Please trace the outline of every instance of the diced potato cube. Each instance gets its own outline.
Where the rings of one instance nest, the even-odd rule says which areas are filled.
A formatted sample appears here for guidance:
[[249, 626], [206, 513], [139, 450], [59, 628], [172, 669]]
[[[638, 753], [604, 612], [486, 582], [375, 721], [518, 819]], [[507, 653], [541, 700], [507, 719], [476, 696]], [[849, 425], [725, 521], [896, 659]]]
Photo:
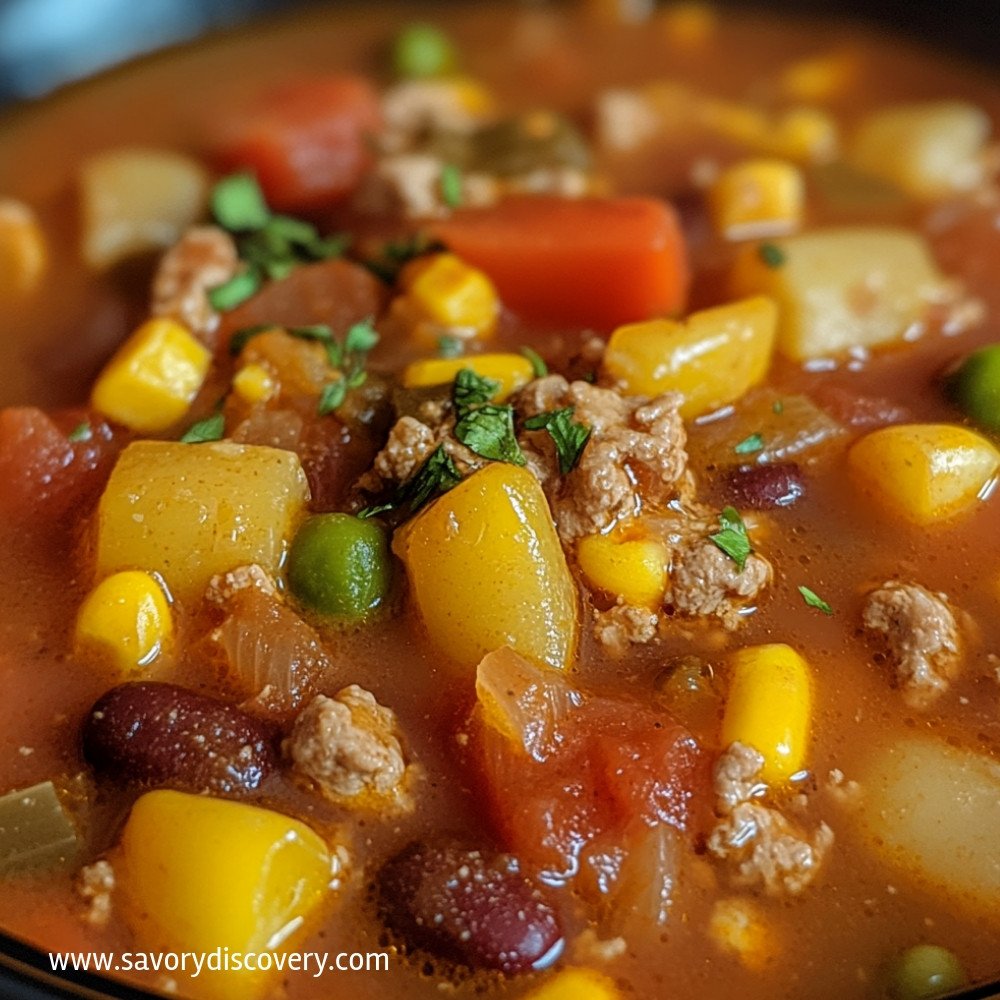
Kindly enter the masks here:
[[461, 370], [470, 369], [479, 376], [492, 379], [500, 383], [500, 388], [492, 399], [496, 402], [502, 402], [533, 379], [533, 368], [527, 357], [519, 354], [496, 353], [475, 355], [450, 359], [437, 358], [417, 360], [408, 365], [403, 374], [403, 385], [407, 388], [428, 387], [452, 382]]
[[610, 338], [603, 360], [604, 371], [629, 394], [652, 395], [670, 391], [680, 392], [685, 397], [680, 412], [686, 419], [709, 412], [736, 400], [765, 377], [769, 368], [775, 339], [777, 312], [773, 301], [762, 295], [746, 300], [694, 313], [684, 322], [659, 319], [619, 327]]
[[199, 596], [212, 576], [248, 564], [258, 564], [270, 574], [278, 574], [310, 493], [297, 454], [269, 447], [222, 442], [187, 444], [175, 442], [138, 441], [128, 446], [120, 456], [99, 503], [97, 521], [96, 570], [99, 577], [132, 567], [161, 574], [173, 594], [187, 600]]
[[92, 389], [92, 403], [97, 410], [119, 423], [143, 433], [156, 433], [170, 428], [184, 416], [203, 383], [211, 363], [211, 354], [185, 327], [170, 318], [149, 319], [122, 345], [102, 371]]
[[396, 533], [393, 548], [406, 567], [415, 608], [434, 646], [457, 666], [471, 672], [487, 653], [507, 645], [535, 662], [559, 669], [569, 666], [575, 656], [578, 628], [577, 592], [539, 481], [526, 469], [503, 463], [492, 463], [474, 473], [413, 518]]
[[[242, 953], [282, 951], [314, 916], [328, 893], [333, 873], [331, 855], [324, 841], [305, 824], [273, 811], [248, 804], [165, 790], [145, 793], [134, 805], [122, 833], [123, 867], [121, 875], [128, 922], [144, 948], [211, 953], [220, 948]], [[271, 974], [245, 969], [214, 972], [207, 970], [185, 982], [185, 991], [205, 1000], [254, 1000], [274, 985]]]
[[996, 901], [1000, 893], [1000, 854], [997, 850], [997, 831], [1000, 827], [1000, 764], [985, 754], [951, 747], [942, 740], [914, 737], [894, 740], [891, 745], [869, 748], [856, 778], [865, 792], [862, 808], [853, 813], [871, 850], [883, 861], [917, 881], [922, 887], [928, 885], [947, 894], [952, 900], [993, 921], [996, 917]]
[[751, 900], [743, 898], [723, 898], [714, 903], [709, 923], [709, 935], [722, 951], [735, 955], [751, 971], [760, 971], [776, 958], [779, 952], [773, 931], [756, 904]]
[[801, 171], [793, 164], [780, 160], [759, 159], [743, 161], [723, 170], [710, 191], [710, 204], [716, 230], [722, 235], [733, 240], [757, 238], [791, 233], [801, 227], [804, 209], [805, 187]]
[[37, 288], [44, 273], [48, 258], [48, 250], [44, 235], [34, 214], [26, 204], [12, 199], [0, 199], [0, 303], [10, 303], [32, 292]]
[[1000, 469], [1000, 451], [987, 439], [965, 427], [945, 424], [910, 424], [887, 427], [871, 432], [854, 445], [848, 455], [849, 466], [855, 482], [866, 497], [875, 501], [890, 515], [900, 517], [916, 525], [927, 525], [947, 520], [975, 506], [983, 496]]
[[526, 1000], [620, 1000], [621, 994], [611, 980], [606, 976], [594, 970], [581, 967], [572, 967], [561, 969], [526, 996]]
[[273, 397], [278, 390], [276, 381], [264, 366], [260, 364], [253, 363], [243, 367], [234, 375], [232, 384], [235, 392], [242, 400], [250, 404], [265, 402]]
[[633, 606], [656, 608], [662, 603], [667, 581], [669, 554], [662, 541], [649, 537], [620, 537], [616, 534], [606, 535], [597, 534], [582, 538], [577, 545], [577, 558], [582, 572], [590, 586], [622, 599], [626, 603]]
[[152, 575], [140, 571], [122, 571], [105, 578], [88, 594], [78, 613], [75, 632], [77, 645], [94, 648], [111, 662], [116, 670], [126, 675], [152, 663], [171, 639], [173, 628], [170, 606], [161, 586]]
[[849, 162], [857, 168], [890, 181], [917, 198], [931, 199], [973, 189], [985, 179], [985, 164], [982, 154], [991, 129], [989, 116], [976, 106], [960, 101], [941, 101], [890, 107], [873, 113], [863, 120], [852, 140], [848, 155]]
[[743, 648], [734, 654], [731, 661], [731, 672], [722, 729], [722, 743], [727, 746], [735, 742], [753, 747], [765, 758], [760, 777], [769, 784], [781, 785], [804, 767], [810, 735], [812, 704], [812, 684], [809, 666], [797, 652], [786, 644], [776, 643]]
[[731, 276], [731, 292], [736, 295], [768, 294], [777, 300], [781, 312], [776, 350], [794, 361], [833, 356], [857, 347], [868, 348], [900, 340], [912, 327], [924, 320], [929, 303], [942, 289], [944, 283], [922, 236], [902, 229], [874, 226], [833, 228], [777, 239], [763, 245], [748, 244], [740, 249]]
[[208, 200], [209, 178], [207, 171], [193, 159], [173, 152], [150, 149], [117, 149], [93, 157], [84, 164], [80, 178], [83, 220], [83, 259], [94, 269], [104, 269], [131, 255], [168, 247], [177, 242], [184, 230], [202, 217]]

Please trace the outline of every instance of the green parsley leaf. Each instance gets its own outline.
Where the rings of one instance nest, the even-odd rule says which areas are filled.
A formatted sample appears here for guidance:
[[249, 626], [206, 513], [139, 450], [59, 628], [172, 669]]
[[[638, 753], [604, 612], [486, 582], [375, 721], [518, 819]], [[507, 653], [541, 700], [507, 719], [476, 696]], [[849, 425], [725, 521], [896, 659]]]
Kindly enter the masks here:
[[356, 517], [360, 519], [366, 519], [386, 513], [393, 510], [394, 505], [390, 502], [374, 505], [363, 508], [356, 513]]
[[515, 436], [512, 407], [487, 404], [466, 411], [456, 422], [454, 434], [459, 441], [475, 453], [489, 459], [522, 466], [527, 463]]
[[334, 339], [332, 330], [330, 326], [325, 324], [315, 324], [309, 325], [290, 327], [285, 328], [288, 334], [298, 339], [310, 341], [316, 341], [326, 343]]
[[181, 443], [195, 444], [220, 440], [223, 436], [225, 427], [224, 414], [217, 412], [192, 425], [180, 439]]
[[500, 389], [500, 383], [496, 380], [477, 375], [471, 368], [463, 368], [458, 372], [453, 385], [453, 401], [458, 419], [461, 420], [465, 413], [470, 409], [489, 402]]
[[521, 346], [521, 354], [527, 358], [531, 364], [533, 373], [535, 378], [541, 378], [548, 375], [548, 368], [545, 362], [537, 352], [532, 348], [528, 346]]
[[325, 385], [321, 393], [317, 407], [317, 412], [321, 415], [326, 415], [331, 413], [341, 406], [345, 400], [348, 387], [347, 380], [341, 375]]
[[799, 585], [797, 589], [807, 605], [817, 609], [826, 615], [832, 616], [834, 612], [831, 606], [808, 587]]
[[83, 421], [67, 434], [67, 440], [72, 443], [76, 443], [89, 440], [94, 435], [89, 421]]
[[355, 368], [348, 374], [347, 381], [347, 389], [353, 389], [358, 388], [367, 381], [367, 372], [362, 368]]
[[461, 338], [446, 334], [439, 337], [437, 342], [438, 346], [438, 357], [449, 359], [460, 357], [464, 352], [464, 344]]
[[567, 407], [537, 415], [525, 421], [524, 427], [529, 430], [544, 430], [548, 432], [556, 447], [561, 473], [566, 476], [577, 465], [584, 447], [589, 439], [592, 428], [573, 419], [574, 407]]
[[454, 164], [445, 164], [441, 170], [440, 179], [440, 190], [442, 199], [447, 208], [456, 209], [462, 204], [462, 176], [460, 168]]
[[318, 231], [312, 223], [284, 215], [277, 215], [270, 218], [264, 227], [266, 234], [276, 244], [280, 242], [308, 248], [319, 239]]
[[734, 452], [738, 454], [752, 454], [761, 451], [765, 445], [761, 434], [755, 433], [742, 440], [734, 446]]
[[379, 278], [389, 284], [394, 283], [401, 269], [410, 261], [423, 255], [443, 249], [443, 244], [430, 238], [427, 234], [419, 232], [408, 237], [386, 243], [377, 258], [365, 261], [365, 265]]
[[719, 518], [721, 530], [717, 533], [709, 536], [710, 540], [722, 551], [735, 562], [739, 571], [743, 571], [748, 557], [753, 550], [743, 521], [738, 511], [731, 506], [727, 506], [722, 511]]
[[252, 268], [237, 274], [228, 281], [209, 290], [207, 294], [212, 308], [219, 312], [231, 310], [254, 295], [259, 289], [261, 281], [259, 272]]
[[784, 404], [782, 400], [779, 399], [774, 401], [772, 405], [772, 412], [777, 415], [781, 415], [784, 410]]
[[236, 232], [257, 230], [265, 226], [271, 218], [271, 214], [256, 178], [251, 173], [237, 173], [224, 178], [217, 183], [212, 191], [211, 202], [212, 213], [218, 223], [227, 230]]
[[429, 500], [451, 489], [461, 481], [461, 474], [445, 449], [443, 444], [439, 444], [435, 450], [431, 453], [414, 476], [399, 488], [394, 506], [405, 504], [409, 507], [410, 513], [414, 513], [424, 506]]
[[314, 260], [326, 260], [342, 256], [352, 244], [352, 236], [346, 232], [325, 237], [318, 237], [302, 247]]
[[768, 268], [779, 268], [786, 262], [787, 256], [784, 250], [776, 244], [764, 242], [760, 244], [758, 248], [758, 253], [761, 260]]
[[379, 340], [379, 335], [372, 324], [371, 317], [350, 327], [345, 335], [344, 344], [344, 350], [346, 354], [364, 354], [369, 352], [375, 347]]

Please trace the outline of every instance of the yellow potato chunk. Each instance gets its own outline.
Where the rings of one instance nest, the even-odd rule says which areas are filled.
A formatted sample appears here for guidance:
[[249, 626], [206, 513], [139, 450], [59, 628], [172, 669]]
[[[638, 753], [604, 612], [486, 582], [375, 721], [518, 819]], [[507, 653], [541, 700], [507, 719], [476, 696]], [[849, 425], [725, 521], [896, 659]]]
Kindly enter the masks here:
[[151, 149], [117, 149], [94, 156], [83, 165], [80, 181], [83, 222], [82, 254], [85, 262], [92, 268], [105, 269], [130, 256], [143, 252], [166, 248], [177, 242], [184, 230], [202, 217], [208, 200], [209, 176], [205, 169], [193, 159], [173, 152]]
[[751, 239], [790, 233], [800, 228], [804, 214], [805, 186], [801, 170], [790, 162], [774, 159], [755, 159], [742, 161], [722, 171], [710, 190], [709, 200], [715, 229], [723, 236], [732, 240]]
[[765, 244], [747, 244], [740, 249], [731, 273], [731, 293], [741, 296], [762, 294], [774, 297], [780, 310], [777, 350], [794, 362], [837, 355], [856, 347], [868, 348], [899, 341], [912, 326], [924, 320], [929, 304], [944, 284], [922, 236], [894, 227], [868, 226], [825, 229], [773, 240]]
[[887, 427], [871, 432], [855, 444], [849, 452], [848, 461], [854, 481], [866, 497], [875, 501], [890, 515], [900, 517], [916, 525], [927, 525], [947, 520], [976, 506], [1000, 468], [1000, 451], [984, 437], [964, 427], [946, 424], [911, 424]]
[[47, 265], [48, 251], [45, 238], [35, 215], [27, 205], [13, 199], [0, 199], [0, 303], [8, 303], [31, 293], [38, 287]]
[[654, 395], [670, 391], [678, 392], [685, 398], [679, 412], [687, 419], [717, 409], [734, 401], [763, 380], [769, 369], [775, 340], [777, 313], [774, 302], [763, 296], [756, 297], [695, 313], [683, 322], [659, 319], [619, 327], [610, 338], [603, 360], [604, 372], [629, 394]]
[[198, 597], [212, 576], [254, 562], [273, 575], [278, 573], [309, 496], [308, 484], [298, 458], [293, 452], [261, 446], [222, 442], [183, 444], [177, 442], [139, 441], [128, 446], [119, 457], [99, 504], [97, 515], [96, 571], [99, 577], [131, 567], [160, 574], [173, 594], [184, 599]]
[[614, 983], [606, 976], [594, 970], [581, 967], [572, 967], [562, 969], [526, 995], [526, 1000], [620, 1000], [621, 995]]
[[501, 462], [483, 467], [425, 509], [398, 531], [392, 548], [406, 566], [413, 604], [434, 646], [459, 668], [472, 671], [486, 653], [507, 646], [538, 663], [561, 669], [572, 664], [577, 644], [578, 622], [577, 593], [547, 503], [538, 481], [528, 470]]
[[803, 768], [808, 749], [812, 709], [812, 682], [808, 664], [794, 649], [784, 644], [767, 644], [740, 649], [731, 658], [731, 672], [722, 729], [722, 743], [727, 746], [736, 742], [752, 747], [765, 757], [760, 778], [771, 785], [781, 785]]
[[917, 198], [931, 199], [973, 189], [985, 179], [984, 147], [991, 130], [989, 115], [974, 105], [959, 101], [941, 101], [890, 107], [874, 112], [863, 120], [852, 140], [848, 154], [848, 162], [858, 169], [891, 182]]
[[[123, 868], [121, 875], [128, 921], [143, 949], [210, 953], [220, 948], [242, 953], [285, 950], [304, 922], [310, 921], [327, 895], [333, 872], [330, 852], [322, 839], [303, 823], [267, 809], [242, 803], [160, 789], [143, 795], [134, 805], [122, 834]], [[271, 974], [248, 970], [211, 972], [205, 968], [199, 976], [184, 980], [183, 992], [208, 1000], [254, 1000], [274, 986]]]
[[500, 387], [493, 397], [493, 402], [502, 402], [534, 378], [531, 362], [524, 355], [509, 353], [490, 353], [450, 359], [437, 358], [414, 361], [403, 372], [403, 385], [408, 388], [433, 386], [452, 382], [460, 370], [470, 369], [480, 376], [500, 382]]
[[160, 583], [150, 574], [139, 571], [122, 571], [105, 578], [92, 590], [82, 604], [77, 617], [75, 635], [78, 646], [94, 648], [111, 661], [119, 672], [126, 675], [149, 665], [158, 657], [172, 637], [173, 625], [169, 603]]
[[624, 603], [640, 607], [657, 608], [662, 602], [667, 581], [669, 554], [665, 545], [659, 539], [638, 537], [632, 538], [598, 534], [582, 538], [577, 545], [577, 558], [581, 571], [591, 587], [621, 598]]
[[148, 320], [121, 346], [102, 371], [92, 389], [92, 403], [97, 410], [119, 423], [143, 433], [157, 433], [170, 428], [184, 416], [203, 383], [211, 363], [211, 354], [185, 327], [170, 318]]

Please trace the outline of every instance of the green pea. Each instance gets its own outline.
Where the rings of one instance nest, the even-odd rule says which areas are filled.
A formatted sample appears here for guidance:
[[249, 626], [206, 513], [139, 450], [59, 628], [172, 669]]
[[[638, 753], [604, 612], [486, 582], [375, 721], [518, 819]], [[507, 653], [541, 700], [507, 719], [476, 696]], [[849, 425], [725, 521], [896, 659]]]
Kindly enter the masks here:
[[395, 73], [401, 78], [424, 79], [443, 75], [454, 70], [457, 62], [454, 46], [448, 36], [435, 26], [425, 23], [415, 23], [404, 28], [396, 38], [393, 46], [392, 61]]
[[958, 958], [949, 950], [943, 947], [929, 944], [920, 944], [910, 948], [899, 956], [893, 965], [890, 992], [894, 1000], [929, 1000], [960, 988], [967, 982], [967, 975]]
[[993, 344], [969, 354], [948, 382], [949, 394], [971, 420], [987, 430], [1000, 431], [1000, 344]]
[[304, 523], [295, 536], [289, 555], [288, 580], [291, 591], [302, 603], [325, 615], [353, 621], [362, 619], [386, 600], [391, 581], [391, 559], [386, 531], [377, 522], [361, 519], [344, 513], [314, 515]]

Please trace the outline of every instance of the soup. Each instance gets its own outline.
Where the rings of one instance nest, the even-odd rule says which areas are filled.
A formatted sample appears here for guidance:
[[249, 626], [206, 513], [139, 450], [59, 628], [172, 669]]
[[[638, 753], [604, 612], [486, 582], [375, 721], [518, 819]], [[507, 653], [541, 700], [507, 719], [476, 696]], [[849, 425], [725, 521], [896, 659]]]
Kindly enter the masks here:
[[1000, 346], [996, 342], [996, 83], [939, 57], [849, 28], [712, 10], [593, 2], [583, 6], [318, 12], [156, 57], [13, 113], [2, 136], [0, 228], [4, 312], [0, 588], [5, 633], [0, 741], [0, 927], [50, 953], [111, 956], [110, 972], [151, 989], [201, 997], [419, 997], [930, 996], [1000, 976], [998, 687]]

